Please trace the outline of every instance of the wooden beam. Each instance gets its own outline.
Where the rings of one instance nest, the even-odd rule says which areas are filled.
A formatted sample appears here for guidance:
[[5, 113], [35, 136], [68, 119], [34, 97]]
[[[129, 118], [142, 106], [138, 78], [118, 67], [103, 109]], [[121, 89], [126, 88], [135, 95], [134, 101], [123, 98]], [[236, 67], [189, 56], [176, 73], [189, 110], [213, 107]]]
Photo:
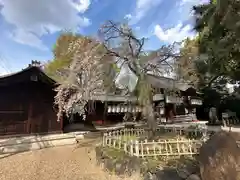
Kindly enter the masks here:
[[64, 116], [63, 113], [60, 119], [60, 126], [62, 133], [64, 129], [62, 128], [64, 128], [63, 125], [63, 120], [64, 122], [63, 118], [64, 120]]
[[19, 113], [20, 114], [25, 112], [21, 110], [19, 110], [13, 111], [15, 110], [11, 111], [12, 110], [8, 111], [0, 111], [0, 115], [1, 113], [4, 114], [18, 114]]

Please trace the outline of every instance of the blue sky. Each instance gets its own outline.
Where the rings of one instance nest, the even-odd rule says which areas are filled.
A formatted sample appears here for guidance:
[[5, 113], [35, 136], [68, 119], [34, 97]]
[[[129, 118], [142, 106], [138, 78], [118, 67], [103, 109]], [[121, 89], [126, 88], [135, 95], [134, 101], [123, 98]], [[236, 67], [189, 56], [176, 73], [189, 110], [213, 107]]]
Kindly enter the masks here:
[[188, 37], [193, 37], [194, 33], [192, 27], [193, 22], [191, 12], [192, 6], [200, 3], [200, 0], [110, 0], [0, 0], [0, 29], [1, 33], [0, 38], [0, 74], [3, 74], [20, 70], [26, 67], [31, 60], [39, 60], [45, 62], [52, 59], [52, 48], [57, 38], [62, 31], [66, 30], [70, 30], [78, 32], [84, 35], [96, 35], [99, 26], [107, 20], [113, 20], [119, 22], [128, 22], [135, 32], [138, 37], [149, 37], [145, 47], [147, 49], [158, 49], [161, 45], [171, 43], [175, 41], [180, 41]]

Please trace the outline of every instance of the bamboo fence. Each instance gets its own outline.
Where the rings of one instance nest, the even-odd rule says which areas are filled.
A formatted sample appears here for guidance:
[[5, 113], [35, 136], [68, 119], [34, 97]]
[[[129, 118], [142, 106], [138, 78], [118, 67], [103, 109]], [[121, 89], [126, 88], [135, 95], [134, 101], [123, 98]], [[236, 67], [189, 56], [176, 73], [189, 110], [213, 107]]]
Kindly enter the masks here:
[[225, 113], [222, 113], [222, 117], [223, 125], [228, 127], [234, 125], [238, 125], [240, 123], [240, 119], [238, 119], [236, 113], [234, 112], [229, 112]]
[[[161, 139], [157, 141], [153, 140], [154, 141], [149, 141], [146, 139], [142, 141], [138, 141], [137, 137], [148, 135], [146, 130], [142, 128], [137, 128], [135, 129], [124, 129], [112, 131], [104, 133], [102, 142], [103, 146], [107, 146], [118, 149], [122, 149], [126, 153], [132, 156], [142, 157], [155, 157], [162, 156], [166, 157], [173, 156], [179, 156], [186, 155], [191, 156], [198, 153], [199, 149], [206, 139], [199, 140], [185, 139], [180, 137], [176, 139], [171, 139], [163, 140]], [[207, 133], [198, 129], [193, 132], [190, 131], [190, 129], [178, 128], [163, 128], [167, 132], [174, 132], [179, 135], [182, 135], [187, 133], [191, 133], [203, 135]], [[136, 140], [130, 139], [136, 137]], [[157, 129], [158, 132], [162, 129]]]

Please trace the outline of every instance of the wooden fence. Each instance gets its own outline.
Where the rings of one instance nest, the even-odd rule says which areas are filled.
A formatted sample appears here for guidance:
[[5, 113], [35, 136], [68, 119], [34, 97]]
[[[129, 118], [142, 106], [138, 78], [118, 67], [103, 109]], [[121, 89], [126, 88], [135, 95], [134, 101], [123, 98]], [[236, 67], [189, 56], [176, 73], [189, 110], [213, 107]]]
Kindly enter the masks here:
[[[172, 132], [178, 135], [188, 135], [189, 137], [198, 136], [196, 137], [209, 136], [215, 133], [215, 131], [213, 130], [208, 130], [208, 129], [203, 127], [197, 128], [174, 126], [168, 127], [170, 126], [165, 126], [163, 127], [158, 127], [156, 130], [157, 134], [159, 132], [163, 132], [167, 133], [168, 132]], [[130, 129], [126, 128], [122, 128], [124, 129], [112, 130], [111, 130], [106, 133], [104, 133], [104, 136], [113, 137], [119, 139], [124, 139], [130, 137], [148, 136], [147, 135], [147, 130], [143, 128], [132, 128]]]
[[198, 151], [201, 146], [203, 142], [204, 141], [198, 140], [193, 140], [187, 139], [189, 140], [181, 139], [173, 139], [153, 141], [149, 141], [145, 140], [145, 141], [132, 140], [129, 142], [125, 142], [118, 139], [107, 138], [105, 142], [105, 146], [109, 146], [118, 149], [122, 149], [128, 154], [132, 156], [143, 157], [147, 157], [151, 156], [155, 157], [160, 156], [168, 156], [166, 157], [173, 156], [189, 155], [191, 156], [195, 154], [198, 154]]
[[[198, 140], [184, 139], [180, 137], [176, 139], [172, 139], [164, 140], [161, 139], [157, 141], [150, 141], [146, 140], [140, 141], [137, 138], [140, 136], [145, 136], [147, 132], [141, 128], [134, 129], [124, 129], [112, 131], [103, 134], [103, 139], [103, 143], [102, 141], [103, 146], [109, 146], [113, 148], [125, 150], [124, 151], [128, 154], [132, 156], [142, 157], [146, 157], [153, 156], [151, 157], [163, 156], [167, 157], [172, 156], [191, 155], [198, 154], [198, 151], [202, 144], [206, 139]], [[178, 135], [184, 134], [186, 129], [168, 128], [164, 131], [175, 131]], [[202, 134], [206, 133], [196, 129], [193, 133], [197, 134]], [[188, 129], [187, 133], [192, 131]], [[159, 131], [162, 129], [156, 129]]]
[[236, 112], [234, 112], [228, 111], [230, 112], [222, 113], [222, 118], [223, 124], [226, 128], [226, 126], [228, 127], [233, 125], [237, 125], [240, 124], [240, 119], [237, 118]]

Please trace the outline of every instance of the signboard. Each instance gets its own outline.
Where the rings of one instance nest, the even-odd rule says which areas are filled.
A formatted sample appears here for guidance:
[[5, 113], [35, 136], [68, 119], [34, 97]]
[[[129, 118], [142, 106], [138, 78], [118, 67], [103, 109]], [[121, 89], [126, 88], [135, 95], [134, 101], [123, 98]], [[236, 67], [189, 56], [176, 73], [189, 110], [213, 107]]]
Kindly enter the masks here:
[[110, 113], [124, 113], [128, 112], [133, 113], [142, 112], [142, 107], [140, 106], [122, 105], [109, 105], [108, 108], [107, 112]]
[[228, 113], [222, 113], [222, 118], [228, 119], [229, 117]]
[[191, 104], [194, 105], [202, 105], [202, 100], [198, 99], [191, 99]]
[[167, 96], [166, 99], [166, 103], [170, 103], [179, 104], [183, 103], [183, 98], [171, 96]]

